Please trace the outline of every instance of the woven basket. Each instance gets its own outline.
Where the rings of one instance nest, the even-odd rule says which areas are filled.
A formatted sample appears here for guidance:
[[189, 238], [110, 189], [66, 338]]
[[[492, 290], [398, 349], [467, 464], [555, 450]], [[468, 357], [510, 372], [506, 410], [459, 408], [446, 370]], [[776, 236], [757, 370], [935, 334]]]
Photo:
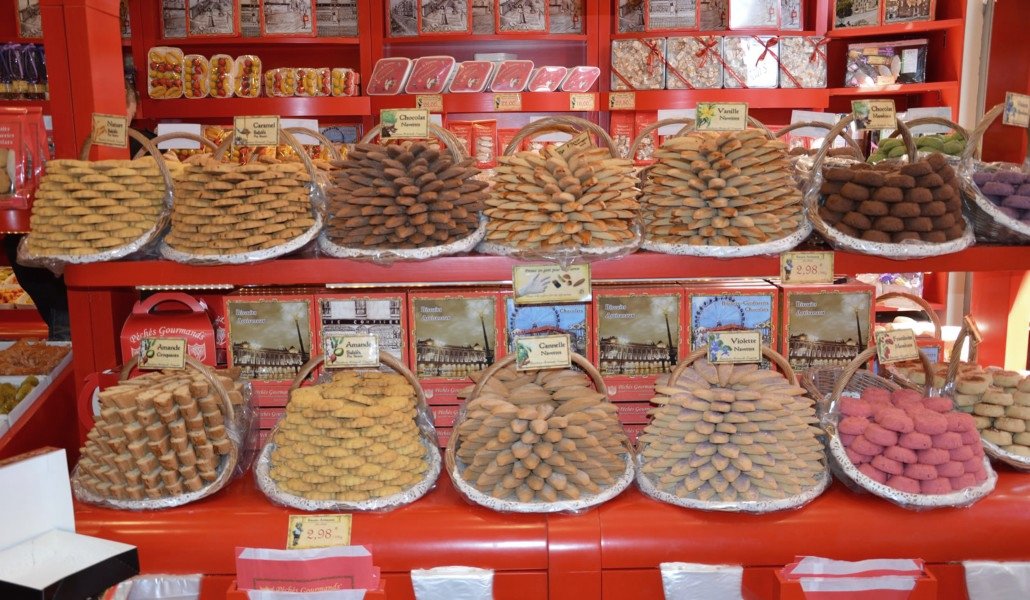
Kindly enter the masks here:
[[[902, 292], [888, 292], [876, 298], [874, 302], [879, 303], [892, 299], [903, 299], [917, 305], [927, 315], [934, 327], [934, 333], [933, 338], [938, 341], [942, 339], [942, 323], [930, 304], [920, 297], [915, 295]], [[881, 365], [889, 379], [904, 388], [922, 392], [926, 386], [912, 381], [903, 375], [897, 368], [896, 363]], [[928, 375], [933, 373], [932, 363], [921, 351], [919, 361], [926, 360], [922, 365], [924, 370]], [[928, 381], [932, 382], [932, 376]]]
[[[904, 122], [911, 132], [917, 126], [926, 125], [935, 125], [948, 128], [959, 134], [966, 140], [967, 148], [969, 143], [971, 132], [960, 125], [948, 119], [940, 117], [921, 117]], [[955, 156], [944, 154], [950, 163], [957, 163], [961, 161], [961, 155]], [[895, 129], [887, 138], [895, 138], [899, 136], [901, 132]], [[932, 154], [932, 152], [920, 152], [917, 148], [917, 153], [922, 156]]]

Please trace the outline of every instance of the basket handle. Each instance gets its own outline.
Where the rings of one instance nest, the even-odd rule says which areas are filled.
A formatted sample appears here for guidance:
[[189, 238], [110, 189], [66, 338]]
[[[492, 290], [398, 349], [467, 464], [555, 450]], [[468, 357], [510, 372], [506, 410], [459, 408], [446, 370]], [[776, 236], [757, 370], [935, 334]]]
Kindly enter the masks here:
[[[223, 405], [227, 422], [231, 423], [235, 421], [235, 411], [227, 392], [221, 383], [215, 376], [211, 369], [187, 354], [184, 359], [186, 365], [198, 371], [216, 391]], [[119, 381], [125, 381], [131, 372], [138, 364], [138, 355], [135, 356], [123, 366], [119, 379]]]
[[[582, 369], [592, 380], [597, 391], [602, 393], [607, 397], [606, 387], [602, 377], [595, 367], [584, 357], [574, 352], [570, 354], [571, 362]], [[477, 383], [469, 397], [470, 399], [478, 397], [485, 385], [486, 381], [492, 377], [499, 371], [515, 362], [516, 358], [516, 354], [509, 354], [486, 369]]]
[[[149, 152], [154, 158], [156, 162], [166, 186], [166, 190], [170, 193], [174, 186], [172, 177], [163, 157], [154, 143], [140, 132], [130, 127], [126, 128], [128, 137], [140, 143], [143, 149]], [[83, 161], [88, 161], [90, 151], [94, 143], [92, 131], [86, 138], [80, 150], [79, 159]]]
[[916, 295], [904, 292], [888, 292], [875, 298], [874, 304], [885, 300], [894, 299], [904, 299], [909, 301], [918, 306], [929, 318], [934, 327], [934, 337], [938, 339], [942, 338], [942, 325], [939, 317], [936, 312], [926, 300]]
[[[295, 139], [293, 135], [286, 130], [281, 128], [279, 131], [280, 140], [283, 141], [293, 149], [300, 159], [308, 173], [313, 185], [317, 185], [318, 177], [318, 172], [310, 157], [299, 142]], [[221, 161], [224, 154], [231, 146], [234, 139], [235, 131], [233, 130], [228, 133], [225, 138], [213, 154], [214, 159]]]
[[968, 341], [970, 347], [969, 352], [969, 361], [975, 363], [977, 360], [979, 343], [970, 330], [968, 324], [964, 322], [960, 329], [952, 348], [949, 360], [949, 366], [945, 386], [954, 383], [958, 373], [958, 369], [961, 362], [961, 350], [964, 343]]
[[[430, 134], [442, 140], [445, 147], [451, 155], [454, 162], [459, 163], [467, 157], [464, 153], [464, 146], [453, 133], [433, 123], [428, 123], [428, 130]], [[371, 143], [378, 135], [383, 128], [381, 123], [370, 129], [358, 143]]]
[[[842, 394], [853, 376], [864, 367], [866, 363], [877, 355], [876, 347], [872, 346], [860, 353], [849, 363], [845, 366], [829, 396], [829, 414], [834, 412]], [[918, 350], [920, 362], [926, 376], [926, 381], [923, 394], [929, 397], [933, 379], [933, 368], [927, 355], [922, 350]]]
[[961, 155], [962, 160], [980, 156], [981, 149], [980, 147], [986, 132], [993, 123], [1003, 112], [1005, 107], [1004, 103], [999, 103], [987, 111], [968, 136], [966, 147]]
[[[155, 147], [163, 142], [174, 139], [187, 139], [197, 142], [203, 147], [213, 152], [219, 147], [214, 142], [209, 139], [199, 135], [187, 132], [172, 132], [157, 136], [150, 141]], [[134, 158], [140, 158], [147, 152], [147, 148], [141, 148], [137, 153]]]
[[612, 156], [617, 158], [618, 152], [614, 142], [606, 131], [597, 124], [582, 118], [569, 116], [561, 116], [557, 117], [546, 117], [533, 122], [521, 128], [511, 140], [504, 150], [503, 155], [510, 157], [524, 140], [531, 139], [543, 133], [557, 131], [565, 133], [574, 133], [587, 131], [597, 136], [598, 140], [607, 146]]
[[[791, 124], [775, 132], [775, 136], [778, 138], [782, 137], [786, 134], [798, 129], [805, 127], [813, 127], [822, 128], [832, 132], [833, 126], [827, 123], [818, 121], [804, 121]], [[860, 147], [847, 130], [842, 130], [839, 134], [845, 141], [854, 156], [859, 160], [866, 160]], [[828, 136], [823, 144], [825, 145], [830, 141]]]
[[[401, 375], [411, 384], [417, 395], [417, 400], [420, 405], [426, 406], [426, 399], [423, 391], [415, 375], [397, 358], [385, 351], [379, 351], [379, 360], [381, 364], [385, 365]], [[292, 382], [289, 389], [291, 393], [295, 390], [301, 387], [304, 382], [313, 371], [324, 363], [324, 355], [318, 355], [313, 357], [301, 367], [298, 373]]]
[[672, 118], [659, 120], [645, 127], [634, 139], [629, 150], [628, 156], [624, 157], [631, 160], [635, 157], [640, 145], [647, 136], [654, 130], [670, 125], [685, 125], [672, 137], [677, 137], [687, 132], [694, 124], [694, 120], [686, 117]]
[[329, 151], [330, 156], [330, 160], [343, 160], [339, 150], [332, 142], [321, 133], [312, 129], [304, 127], [288, 127], [283, 130], [293, 135], [305, 135], [316, 139], [324, 147]]
[[[782, 371], [789, 382], [793, 385], [798, 385], [796, 373], [789, 364], [786, 358], [768, 346], [762, 345], [761, 350], [764, 357], [769, 359], [773, 363]], [[689, 366], [699, 359], [708, 356], [708, 347], [703, 347], [689, 353], [677, 366], [670, 375], [670, 385], [675, 384]]]

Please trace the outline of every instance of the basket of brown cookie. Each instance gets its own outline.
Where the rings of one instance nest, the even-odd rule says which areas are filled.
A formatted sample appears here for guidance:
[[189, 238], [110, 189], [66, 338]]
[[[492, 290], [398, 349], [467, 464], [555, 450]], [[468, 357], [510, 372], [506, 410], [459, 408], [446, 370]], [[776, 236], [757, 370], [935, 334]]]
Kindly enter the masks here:
[[262, 450], [255, 467], [256, 484], [268, 498], [279, 504], [303, 510], [391, 510], [413, 502], [427, 493], [435, 485], [442, 462], [429, 410], [417, 379], [399, 360], [382, 351], [379, 355], [380, 364], [394, 371], [345, 369], [323, 374], [321, 383], [302, 385], [311, 373], [323, 364], [324, 356], [315, 357], [302, 368], [292, 385], [285, 413]]
[[[786, 145], [759, 122], [751, 118], [751, 128], [738, 131], [701, 131], [686, 129], [667, 139], [655, 153], [656, 163], [643, 173], [640, 200], [644, 237], [642, 249], [669, 254], [726, 258], [774, 254], [790, 250], [810, 234], [811, 226], [804, 217], [801, 191], [792, 175]], [[637, 142], [659, 127], [686, 122], [687, 120], [670, 119], [657, 122], [641, 131]]]
[[[927, 383], [926, 374], [934, 374], [944, 367], [940, 364], [934, 366], [924, 352], [919, 359], [907, 361], [895, 362], [881, 366], [885, 375], [892, 381], [904, 388], [915, 390], [922, 390]], [[933, 327], [933, 335], [928, 339], [920, 335], [916, 342], [923, 340], [943, 349], [942, 332], [942, 323], [936, 312], [928, 302], [919, 296], [903, 292], [889, 292], [878, 296], [875, 300], [877, 306], [892, 300], [914, 305], [926, 315]], [[929, 361], [925, 366], [921, 361], [924, 357]]]
[[[961, 172], [964, 176], [964, 190], [968, 215], [974, 226], [977, 239], [986, 242], [1009, 244], [1030, 244], [1030, 165], [1026, 160], [1021, 164], [998, 162], [987, 163], [980, 160], [977, 152], [986, 131], [1004, 110], [1004, 104], [999, 104], [986, 113], [971, 134], [962, 158]], [[1030, 157], [1030, 147], [1026, 156]]]
[[449, 132], [431, 123], [429, 133], [440, 140], [439, 147], [430, 140], [405, 140], [400, 143], [382, 145], [371, 142], [382, 132], [382, 125], [375, 127], [349, 151], [346, 160], [332, 162], [337, 169], [327, 190], [329, 215], [326, 228], [319, 240], [319, 250], [330, 256], [344, 258], [368, 258], [376, 260], [421, 260], [471, 251], [482, 239], [486, 230], [481, 218], [487, 183], [476, 178], [478, 173], [473, 160], [465, 155], [460, 142]]
[[163, 241], [161, 252], [166, 259], [191, 264], [239, 264], [279, 257], [303, 248], [317, 236], [323, 221], [324, 193], [317, 181], [317, 169], [307, 154], [290, 132], [279, 130], [280, 139], [295, 149], [300, 162], [281, 161], [269, 156], [261, 156], [245, 164], [223, 162], [222, 158], [235, 138], [231, 132], [213, 155], [186, 163], [183, 178], [176, 183], [170, 230]]
[[[561, 260], [613, 258], [633, 252], [640, 244], [638, 189], [639, 182], [631, 160], [619, 157], [614, 143], [606, 131], [594, 123], [576, 117], [551, 117], [538, 120], [520, 129], [499, 157], [492, 188], [486, 202], [487, 234], [478, 251], [487, 254]], [[555, 132], [571, 134], [573, 139], [556, 146], [546, 146], [540, 151], [516, 151], [522, 142], [543, 134]]]
[[[943, 154], [937, 153], [924, 157], [880, 161], [877, 165], [826, 157], [827, 143], [815, 158], [815, 171], [805, 195], [807, 214], [816, 231], [837, 249], [898, 259], [937, 256], [959, 251], [973, 243], [972, 228], [963, 217], [959, 178]], [[906, 126], [899, 119], [897, 126], [907, 147], [907, 157], [917, 157], [916, 146]], [[841, 120], [828, 135], [826, 139], [834, 139], [854, 118], [850, 116]]]
[[31, 230], [19, 246], [19, 260], [28, 263], [52, 266], [70, 263], [87, 263], [115, 260], [143, 250], [157, 238], [167, 222], [173, 187], [172, 177], [157, 148], [143, 134], [128, 128], [128, 136], [143, 145], [150, 155], [136, 160], [87, 160], [93, 144], [92, 133], [83, 145], [80, 160], [62, 159], [49, 161], [33, 202], [30, 222]]
[[760, 513], [799, 508], [819, 496], [831, 482], [814, 402], [797, 383], [795, 375], [785, 358], [765, 346], [761, 353], [776, 365], [779, 371], [761, 369], [758, 364], [712, 364], [709, 347], [692, 352], [669, 377], [667, 383], [656, 384], [650, 421], [638, 439], [638, 485], [644, 493], [660, 501], [684, 507], [705, 510]]
[[460, 413], [445, 453], [448, 472], [457, 490], [471, 502], [502, 512], [545, 513], [582, 510], [614, 498], [631, 484], [634, 476], [634, 463], [632, 447], [618, 419], [616, 406], [608, 401], [601, 375], [584, 357], [573, 353], [571, 363], [583, 371], [564, 369], [516, 370], [516, 354], [509, 355], [473, 377], [477, 384]]
[[990, 493], [995, 487], [997, 477], [985, 455], [975, 421], [971, 415], [955, 410], [949, 398], [903, 388], [864, 369], [866, 363], [876, 355], [876, 348], [870, 348], [857, 356], [841, 373], [830, 395], [830, 410], [824, 421], [829, 437], [828, 444], [831, 467], [839, 478], [850, 487], [873, 494], [905, 508], [916, 510], [969, 506]]
[[120, 382], [99, 392], [100, 412], [81, 452], [81, 457], [72, 475], [72, 487], [77, 499], [83, 502], [125, 510], [164, 509], [189, 503], [216, 493], [242, 472], [238, 467], [243, 442], [249, 429], [250, 417], [245, 388], [235, 371], [215, 371], [186, 356], [186, 369], [153, 371], [127, 379], [136, 359], [126, 365]]

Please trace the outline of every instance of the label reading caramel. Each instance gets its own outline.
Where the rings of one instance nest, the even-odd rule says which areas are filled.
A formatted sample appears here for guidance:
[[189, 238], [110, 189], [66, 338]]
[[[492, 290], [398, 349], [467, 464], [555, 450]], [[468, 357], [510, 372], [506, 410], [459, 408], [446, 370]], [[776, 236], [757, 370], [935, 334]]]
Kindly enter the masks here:
[[277, 146], [279, 141], [280, 120], [278, 116], [236, 116], [234, 120], [234, 136], [233, 145], [238, 146], [258, 147], [263, 146]]

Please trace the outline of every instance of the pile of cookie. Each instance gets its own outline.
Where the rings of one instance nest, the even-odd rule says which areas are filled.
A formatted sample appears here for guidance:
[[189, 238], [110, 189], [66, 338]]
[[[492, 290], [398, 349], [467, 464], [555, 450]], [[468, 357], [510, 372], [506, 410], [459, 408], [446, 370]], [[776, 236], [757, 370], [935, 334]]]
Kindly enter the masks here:
[[[465, 419], [456, 427], [455, 434], [458, 438], [455, 455], [464, 463], [460, 478], [477, 490], [498, 500], [526, 503], [548, 503], [560, 500], [577, 500], [612, 486], [625, 472], [628, 440], [617, 417], [617, 408], [592, 387], [590, 379], [581, 372], [570, 370], [517, 371], [513, 365], [501, 369], [488, 378], [480, 394], [467, 402]], [[472, 379], [483, 377], [481, 372]]]
[[[132, 500], [161, 499], [198, 491], [215, 481], [224, 467], [222, 457], [233, 453], [233, 443], [228, 434], [233, 425], [228, 422], [222, 399], [207, 379], [195, 370], [169, 370], [150, 373], [124, 381], [99, 392], [100, 415], [87, 437], [75, 475], [76, 483], [91, 494], [105, 499]], [[227, 391], [232, 405], [243, 405], [243, 395], [238, 370], [219, 371], [215, 378]]]
[[933, 153], [929, 157], [899, 166], [884, 161], [874, 166], [864, 163], [853, 163], [846, 166], [823, 165], [822, 173], [824, 181], [820, 189], [822, 199], [818, 211], [819, 217], [838, 232], [850, 237], [877, 243], [899, 243], [909, 241], [944, 243], [964, 236], [966, 222], [963, 217], [959, 181], [943, 154]]
[[275, 248], [291, 241], [302, 235], [315, 224], [310, 198], [310, 177], [302, 163], [264, 160], [242, 165], [221, 162], [213, 158], [198, 156], [194, 162], [187, 163], [181, 178], [176, 181], [171, 229], [164, 242], [174, 250], [193, 255], [227, 255]]
[[360, 502], [399, 494], [421, 481], [428, 468], [427, 450], [416, 422], [416, 393], [411, 384], [402, 375], [373, 371], [337, 372], [328, 383], [299, 388], [291, 392], [285, 416], [278, 425], [273, 438], [274, 448], [271, 453], [269, 475], [279, 489], [292, 495], [314, 501]]
[[110, 251], [135, 242], [155, 227], [165, 208], [165, 182], [155, 160], [151, 156], [134, 160], [107, 160], [94, 162], [65, 159], [49, 161], [33, 203], [27, 247], [30, 252], [38, 256], [89, 255]]
[[[999, 447], [1006, 452], [1030, 459], [1030, 377], [1025, 377], [1018, 372], [995, 369], [987, 369], [974, 376], [956, 381], [956, 390], [962, 397], [963, 402], [972, 401], [971, 412], [983, 439]], [[956, 394], [956, 404], [960, 401]]]
[[758, 365], [712, 364], [703, 358], [685, 369], [675, 382], [657, 385], [651, 420], [638, 440], [642, 472], [661, 491], [679, 498], [704, 501], [731, 502], [787, 499], [817, 487], [825, 478], [826, 468], [814, 402], [805, 395], [804, 389], [790, 383], [778, 372], [759, 369]]
[[801, 193], [793, 179], [785, 142], [768, 139], [760, 130], [750, 129], [741, 131], [717, 132], [693, 132], [666, 140], [656, 154], [657, 160], [642, 188], [641, 200], [645, 239], [657, 243], [703, 246], [744, 246], [776, 240], [795, 232], [804, 220]]
[[330, 218], [326, 230], [329, 241], [345, 247], [386, 248], [418, 248], [442, 245], [465, 238], [477, 229], [487, 183], [474, 178], [478, 173], [471, 158], [456, 162], [450, 154], [430, 147], [426, 142], [407, 142], [385, 146], [363, 143], [350, 150], [345, 160], [333, 163], [338, 168], [333, 175], [334, 184], [328, 190]]

